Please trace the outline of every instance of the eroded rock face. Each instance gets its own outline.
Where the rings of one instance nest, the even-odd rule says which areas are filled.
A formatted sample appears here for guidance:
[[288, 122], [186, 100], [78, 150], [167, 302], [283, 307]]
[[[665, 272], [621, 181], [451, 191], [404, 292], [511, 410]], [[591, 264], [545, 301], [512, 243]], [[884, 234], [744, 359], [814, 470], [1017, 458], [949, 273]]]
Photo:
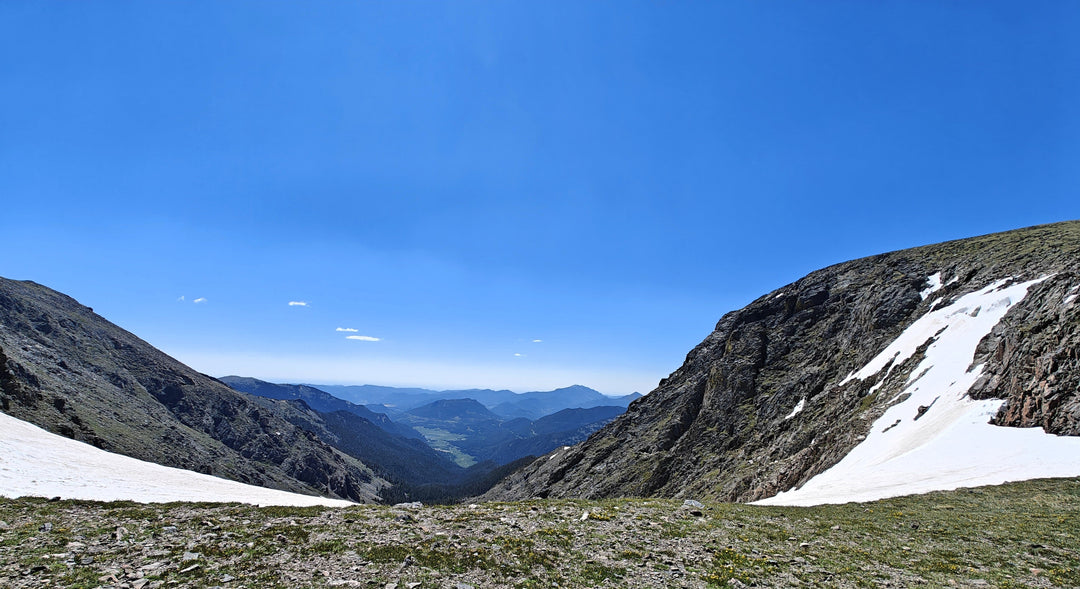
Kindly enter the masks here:
[[311, 434], [264, 410], [251, 400], [214, 379], [193, 370], [104, 319], [71, 298], [38, 284], [0, 279], [0, 407], [4, 412], [53, 432], [135, 458], [283, 490], [321, 494], [359, 501], [374, 501], [387, 483], [375, 477], [367, 466], [315, 439]]
[[975, 362], [986, 362], [984, 375], [969, 392], [974, 398], [999, 398], [1008, 400], [992, 422], [999, 425], [1018, 427], [1041, 427], [1050, 434], [1080, 436], [1080, 304], [1074, 296], [1080, 283], [1080, 274], [1064, 270], [1030, 293], [1019, 312], [1007, 315], [991, 334], [981, 342]]
[[822, 269], [724, 316], [711, 334], [688, 354], [684, 364], [647, 396], [634, 402], [626, 413], [580, 445], [548, 455], [507, 478], [484, 498], [646, 496], [699, 497], [731, 501], [751, 501], [786, 491], [836, 463], [867, 434], [870, 425], [894, 401], [909, 373], [923, 358], [921, 351], [892, 370], [879, 390], [870, 391], [877, 379], [841, 381], [874, 357], [919, 317], [951, 300], [1001, 279], [1029, 280], [1045, 276], [978, 347], [973, 364], [985, 363], [984, 376], [972, 389], [972, 396], [1008, 399], [995, 421], [1005, 426], [1042, 426], [1050, 433], [1080, 435], [1079, 301], [1068, 298], [1080, 289], [1080, 222], [1067, 222], [884, 254]]

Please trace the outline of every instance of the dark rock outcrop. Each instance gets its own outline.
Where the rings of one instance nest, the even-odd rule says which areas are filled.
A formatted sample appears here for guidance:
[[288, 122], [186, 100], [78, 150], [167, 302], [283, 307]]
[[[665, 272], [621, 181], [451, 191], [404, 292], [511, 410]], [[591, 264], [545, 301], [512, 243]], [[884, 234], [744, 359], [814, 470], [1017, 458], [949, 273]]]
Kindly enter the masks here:
[[[819, 270], [722, 317], [713, 332], [688, 354], [684, 364], [645, 397], [633, 402], [626, 413], [579, 445], [553, 453], [512, 474], [483, 497], [498, 500], [546, 497], [672, 496], [739, 501], [757, 500], [794, 487], [839, 461], [865, 436], [871, 423], [884, 412], [926, 349], [890, 371], [881, 389], [871, 392], [875, 380], [840, 382], [868, 362], [917, 319], [934, 307], [1002, 279], [1029, 280], [1046, 275], [980, 344], [973, 364], [985, 363], [983, 378], [971, 389], [972, 396], [1007, 399], [995, 421], [1003, 425], [1044, 427], [1048, 432], [1080, 436], [1080, 347], [1080, 303], [1074, 296], [1080, 288], [1080, 222], [1066, 222], [933, 245], [856, 260]], [[928, 277], [939, 273], [942, 287], [930, 294]]]

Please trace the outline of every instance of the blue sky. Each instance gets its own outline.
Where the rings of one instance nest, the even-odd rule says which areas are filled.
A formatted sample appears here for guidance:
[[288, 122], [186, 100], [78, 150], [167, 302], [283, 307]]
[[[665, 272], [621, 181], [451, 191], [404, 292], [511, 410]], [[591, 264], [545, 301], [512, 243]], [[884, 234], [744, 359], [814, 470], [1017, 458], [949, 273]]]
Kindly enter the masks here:
[[1080, 216], [1080, 4], [1073, 2], [272, 2], [204, 2], [2, 2], [0, 15], [0, 277], [34, 280], [64, 292], [197, 369], [214, 375], [243, 374], [272, 380], [535, 390], [581, 383], [611, 394], [651, 390], [711, 329], [720, 316], [819, 267], [865, 255]]

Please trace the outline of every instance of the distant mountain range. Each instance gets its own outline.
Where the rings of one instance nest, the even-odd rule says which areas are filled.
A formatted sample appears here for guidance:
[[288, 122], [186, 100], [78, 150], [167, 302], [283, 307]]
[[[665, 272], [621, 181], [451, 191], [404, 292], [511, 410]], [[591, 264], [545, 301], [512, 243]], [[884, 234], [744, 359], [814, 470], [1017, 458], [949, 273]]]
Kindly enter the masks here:
[[608, 397], [584, 386], [520, 394], [499, 390], [438, 391], [371, 386], [280, 385], [242, 377], [211, 378], [181, 364], [67, 296], [34, 283], [0, 279], [0, 410], [12, 417], [117, 454], [270, 488], [361, 502], [450, 501], [483, 493], [486, 500], [562, 497], [658, 496], [794, 504], [849, 501], [1038, 477], [1080, 475], [1080, 222], [1068, 222], [893, 252], [824, 268], [722, 317], [711, 334], [687, 355], [685, 363], [647, 396]]
[[[456, 485], [523, 458], [543, 454], [558, 446], [577, 443], [624, 411], [625, 407], [617, 405], [578, 407], [600, 401], [626, 402], [641, 395], [612, 398], [580, 385], [552, 391], [518, 394], [507, 391], [476, 390], [468, 391], [430, 391], [410, 394], [412, 400], [436, 397], [434, 401], [403, 411], [383, 405], [371, 405], [386, 413], [372, 412], [368, 407], [340, 399], [312, 385], [275, 384], [248, 377], [227, 376], [220, 379], [237, 390], [268, 399], [302, 402], [304, 406], [292, 412], [308, 408], [322, 415], [317, 425], [309, 419], [300, 425], [310, 431], [319, 432], [321, 439], [360, 458], [389, 480], [415, 485], [450, 484]], [[368, 422], [383, 430], [379, 435], [369, 431], [364, 444], [355, 443], [349, 447], [342, 446], [339, 439], [350, 437], [339, 431], [328, 434], [322, 422], [349, 419], [351, 430], [358, 431]], [[507, 417], [498, 414], [474, 398], [438, 398], [455, 393], [473, 393], [498, 407], [512, 406], [517, 402], [538, 411], [552, 410], [535, 420], [524, 417]], [[442, 458], [459, 470], [431, 462], [430, 457], [411, 455], [421, 446], [428, 452], [437, 451]], [[402, 448], [400, 440], [392, 443], [387, 436], [409, 438], [413, 443]], [[379, 394], [393, 396], [393, 388], [371, 387], [381, 389]], [[332, 420], [327, 416], [347, 413]]]
[[519, 393], [507, 390], [475, 389], [441, 391], [417, 388], [400, 388], [370, 385], [324, 385], [312, 384], [310, 386], [356, 404], [363, 405], [375, 411], [391, 412], [404, 412], [438, 400], [453, 399], [473, 399], [500, 417], [510, 419], [521, 417], [534, 420], [567, 408], [585, 408], [603, 406], [627, 406], [642, 395], [636, 392], [620, 396], [607, 396], [593, 389], [580, 385], [575, 385], [550, 391]]
[[423, 438], [420, 434], [408, 426], [398, 424], [389, 419], [384, 413], [377, 413], [363, 406], [336, 397], [320, 389], [306, 385], [275, 384], [248, 377], [226, 376], [218, 379], [236, 390], [261, 397], [280, 400], [302, 400], [312, 409], [322, 413], [345, 411], [374, 423], [387, 432], [409, 438]]
[[[501, 426], [505, 420], [475, 401], [443, 401], [444, 406], [417, 407], [410, 419], [425, 426], [425, 434], [389, 416], [306, 385], [281, 385], [235, 376], [219, 380], [198, 373], [94, 313], [71, 298], [40, 285], [0, 278], [0, 410], [57, 434], [138, 459], [271, 488], [365, 502], [409, 500], [443, 501], [482, 492], [532, 452], [542, 453], [567, 440], [579, 441], [573, 432], [535, 433], [526, 418], [514, 432]], [[511, 397], [499, 392], [476, 392], [487, 401], [547, 399], [540, 410], [609, 399], [582, 386], [560, 391]], [[432, 394], [423, 390], [415, 397], [431, 403]], [[575, 421], [566, 427], [588, 432]], [[455, 438], [451, 443], [439, 438], [447, 434]], [[470, 428], [457, 427], [470, 419]]]

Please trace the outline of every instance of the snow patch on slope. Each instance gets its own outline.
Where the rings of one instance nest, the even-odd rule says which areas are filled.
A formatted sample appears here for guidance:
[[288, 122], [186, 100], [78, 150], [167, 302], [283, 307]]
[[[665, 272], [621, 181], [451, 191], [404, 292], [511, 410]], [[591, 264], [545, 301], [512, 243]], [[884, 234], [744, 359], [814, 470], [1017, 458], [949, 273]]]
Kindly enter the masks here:
[[805, 397], [800, 399], [800, 400], [793, 409], [791, 413], [787, 415], [784, 419], [787, 420], [792, 418], [798, 414], [804, 409], [806, 400]]
[[941, 289], [943, 285], [941, 281], [941, 272], [936, 273], [927, 277], [927, 282], [928, 288], [920, 292], [921, 300], [925, 300], [933, 293]]
[[999, 281], [920, 318], [868, 364], [844, 380], [864, 379], [877, 374], [891, 362], [899, 363], [913, 355], [918, 347], [931, 340], [922, 362], [912, 372], [898, 398], [910, 396], [890, 408], [873, 424], [870, 435], [837, 464], [813, 478], [801, 487], [756, 503], [777, 505], [810, 505], [874, 500], [887, 497], [1045, 477], [1080, 476], [1080, 438], [1052, 436], [1037, 428], [1025, 429], [995, 426], [988, 423], [1004, 401], [999, 400], [973, 400], [965, 395], [982, 373], [982, 365], [968, 369], [980, 340], [991, 331], [1012, 305], [1022, 300], [1030, 287], [1046, 278], [1005, 286], [1009, 281]]
[[0, 497], [35, 496], [104, 501], [127, 500], [152, 503], [181, 501], [214, 502], [236, 502], [260, 505], [303, 506], [317, 505], [336, 506], [350, 506], [351, 502], [262, 488], [190, 471], [168, 467], [104, 451], [84, 443], [62, 437], [0, 412]]
[[[1000, 297], [994, 293], [1009, 281], [1003, 280], [994, 283], [977, 292], [965, 295], [946, 307], [932, 310], [915, 322], [887, 347], [860, 369], [853, 372], [840, 382], [840, 387], [853, 380], [864, 380], [878, 373], [887, 366], [891, 367], [902, 363], [912, 356], [920, 346], [955, 322], [960, 329], [968, 330], [972, 327], [984, 328], [975, 343], [990, 331], [1007, 309], [1026, 294], [1027, 286], [1013, 285]], [[999, 313], [986, 312], [992, 304]], [[973, 323], [981, 312], [982, 318]], [[913, 374], [917, 375], [922, 371], [917, 369]], [[1039, 281], [1031, 281], [1028, 286]], [[970, 316], [970, 320], [965, 320], [965, 316]], [[953, 329], [954, 335], [959, 330]]]

